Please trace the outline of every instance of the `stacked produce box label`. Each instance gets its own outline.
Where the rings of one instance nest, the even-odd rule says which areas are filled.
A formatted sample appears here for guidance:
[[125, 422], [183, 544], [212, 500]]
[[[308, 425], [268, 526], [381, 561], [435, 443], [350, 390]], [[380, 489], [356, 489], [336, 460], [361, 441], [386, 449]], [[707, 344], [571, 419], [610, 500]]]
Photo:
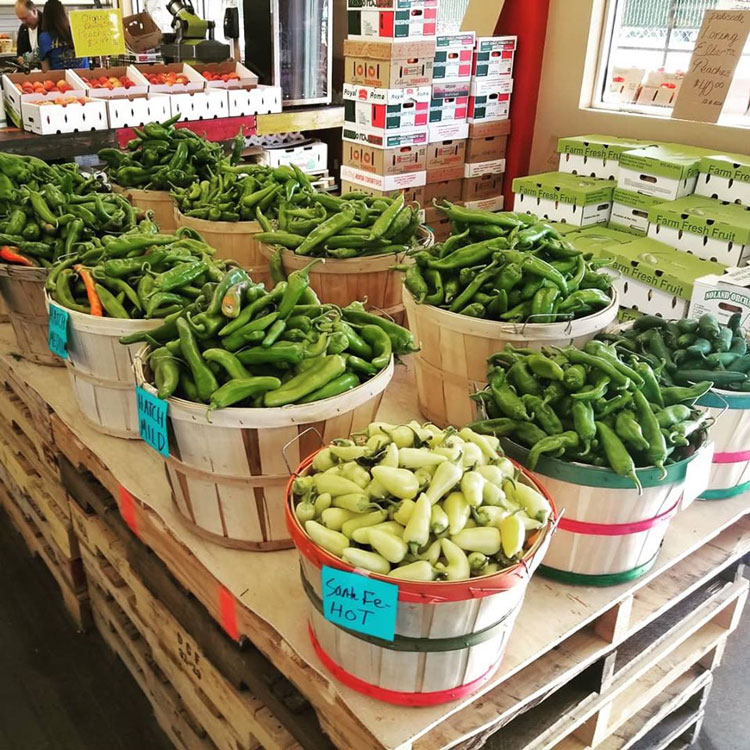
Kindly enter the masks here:
[[700, 195], [724, 201], [746, 205], [750, 205], [750, 157], [745, 155], [727, 154], [715, 154], [701, 158], [699, 165], [699, 174], [695, 192]]
[[634, 139], [596, 134], [559, 138], [557, 149], [559, 155], [559, 170], [596, 178], [618, 180], [620, 159], [623, 152], [652, 145], [651, 143]]

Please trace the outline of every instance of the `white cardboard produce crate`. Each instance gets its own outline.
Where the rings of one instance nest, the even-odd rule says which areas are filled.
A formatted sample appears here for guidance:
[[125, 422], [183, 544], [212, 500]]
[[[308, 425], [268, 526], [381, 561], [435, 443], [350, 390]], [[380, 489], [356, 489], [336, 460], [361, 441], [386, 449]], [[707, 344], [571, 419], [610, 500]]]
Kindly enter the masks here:
[[260, 85], [254, 88], [227, 88], [226, 92], [228, 99], [228, 116], [232, 117], [279, 113], [282, 113], [282, 92], [279, 86]]
[[260, 163], [272, 167], [295, 164], [305, 172], [318, 172], [326, 169], [328, 158], [328, 151], [327, 144], [320, 141], [315, 141], [292, 146], [271, 148], [265, 148], [259, 159]]
[[[143, 95], [107, 98], [106, 102], [110, 128], [138, 127], [150, 122], [159, 122], [169, 119], [172, 115], [172, 101], [169, 95], [157, 93], [152, 93]], [[93, 90], [92, 95], [97, 96]]]
[[227, 89], [207, 88], [199, 91], [180, 93], [175, 92], [170, 95], [173, 115], [180, 114], [181, 120], [186, 121], [193, 121], [229, 117]]
[[[44, 105], [40, 103], [54, 97], [40, 96], [24, 98], [22, 105], [23, 129], [42, 135], [47, 135], [97, 130], [105, 130], [109, 128], [107, 104], [105, 100], [90, 100], [83, 104], [77, 102], [64, 105]], [[69, 92], [65, 95], [74, 96], [74, 92]]]

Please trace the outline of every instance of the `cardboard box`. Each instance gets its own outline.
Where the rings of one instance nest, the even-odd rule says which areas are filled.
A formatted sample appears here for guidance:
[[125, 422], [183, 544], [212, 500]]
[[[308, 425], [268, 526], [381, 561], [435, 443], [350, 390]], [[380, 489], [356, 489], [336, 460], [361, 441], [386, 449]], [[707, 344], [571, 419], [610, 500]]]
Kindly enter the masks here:
[[[183, 92], [172, 92], [171, 95], [173, 115], [179, 114], [182, 121], [193, 121], [220, 118], [229, 116], [228, 93], [225, 89], [207, 89], [201, 91]], [[161, 90], [162, 86], [158, 86], [157, 89]]]
[[343, 140], [364, 144], [383, 149], [425, 145], [428, 143], [428, 132], [427, 128], [405, 133], [371, 132], [354, 127], [344, 126], [342, 133]]
[[110, 129], [130, 127], [139, 127], [150, 122], [160, 122], [170, 118], [172, 114], [172, 108], [171, 97], [165, 94], [155, 93], [151, 94], [129, 95], [106, 98], [109, 125]]
[[275, 147], [265, 146], [259, 158], [259, 163], [272, 167], [297, 165], [302, 171], [310, 173], [319, 172], [327, 169], [328, 159], [328, 145], [318, 140], [290, 146], [279, 145]]
[[466, 141], [466, 163], [473, 163], [489, 161], [504, 158], [506, 153], [508, 136], [492, 136], [485, 138], [471, 138]]
[[452, 224], [449, 218], [444, 215], [438, 216], [437, 215], [425, 220], [425, 224], [432, 232], [434, 236], [434, 242], [439, 243], [443, 242], [449, 238], [453, 232]]
[[733, 313], [741, 313], [743, 325], [747, 325], [750, 312], [750, 267], [742, 268], [729, 268], [722, 274], [721, 270], [709, 271], [706, 275], [696, 278], [693, 285], [688, 314], [691, 317], [699, 317], [704, 314], [714, 315], [721, 323], [726, 324]]
[[464, 165], [460, 165], [446, 166], [437, 168], [427, 171], [427, 183], [430, 184], [457, 181], [462, 180], [463, 176]]
[[709, 150], [670, 143], [666, 143], [623, 152], [620, 158], [620, 168], [618, 178], [619, 187], [668, 200], [673, 200], [693, 193], [697, 181], [699, 165], [702, 158], [712, 154]]
[[458, 140], [451, 139], [444, 141], [429, 144], [426, 150], [426, 168], [428, 172], [434, 170], [444, 167], [464, 166], [466, 158], [466, 153], [467, 139]]
[[432, 205], [433, 200], [447, 200], [453, 203], [461, 201], [462, 186], [463, 180], [453, 180], [445, 182], [428, 182], [424, 190], [424, 205], [429, 209]]
[[484, 80], [478, 79], [473, 80], [471, 86], [471, 94], [469, 102], [469, 123], [508, 119], [513, 82], [512, 77], [504, 79], [488, 79]]
[[427, 5], [416, 0], [396, 9], [388, 9], [372, 8], [351, 10], [347, 10], [348, 33], [350, 39], [418, 39], [435, 37], [437, 30], [437, 6]]
[[[621, 306], [650, 314], [658, 314], [666, 318], [681, 318], [686, 316], [696, 280], [707, 274], [722, 274], [722, 265], [702, 260], [649, 238], [635, 238], [632, 242], [587, 244], [586, 251], [595, 253], [600, 257], [613, 259], [613, 263], [604, 270], [613, 276], [614, 285], [618, 292]], [[566, 239], [576, 245], [576, 235], [568, 235]], [[596, 228], [599, 233], [605, 230]]]
[[[83, 104], [77, 102], [65, 105], [52, 104], [46, 105], [40, 103], [55, 98], [49, 95], [30, 95], [24, 98], [21, 107], [22, 113], [23, 129], [41, 135], [48, 135], [96, 130], [105, 130], [109, 128], [109, 124], [106, 99], [90, 100]], [[74, 96], [73, 92], [67, 92], [65, 96]]]
[[171, 94], [192, 92], [205, 90], [207, 83], [206, 79], [191, 66], [185, 63], [157, 64], [159, 63], [140, 66], [139, 70], [147, 79], [149, 74], [155, 74], [172, 72], [184, 75], [188, 79], [188, 83], [171, 85], [161, 84], [149, 84], [149, 90], [152, 92], [158, 92]]
[[509, 119], [484, 122], [469, 122], [468, 136], [470, 140], [498, 136], [509, 135], [511, 131], [511, 121]]
[[470, 82], [463, 81], [459, 82], [433, 82], [431, 89], [431, 104], [437, 100], [464, 98], [468, 99], [470, 94], [471, 86]]
[[614, 66], [611, 70], [611, 74], [609, 84], [603, 95], [603, 101], [607, 103], [630, 103], [634, 102], [640, 88], [641, 82], [646, 71], [644, 68]]
[[650, 208], [648, 236], [704, 259], [718, 262], [725, 266], [739, 266], [746, 265], [750, 256], [750, 207], [727, 203], [692, 194], [675, 201], [662, 202]]
[[695, 190], [697, 194], [723, 201], [739, 203], [745, 205], [750, 205], [750, 156], [731, 154], [714, 154], [702, 158], [699, 164], [699, 174]]
[[430, 87], [386, 89], [344, 84], [343, 91], [345, 125], [360, 131], [377, 133], [392, 132], [409, 132], [427, 127], [429, 115]]
[[428, 139], [430, 143], [446, 141], [447, 140], [462, 140], [467, 138], [469, 133], [469, 124], [465, 121], [454, 121], [443, 123], [431, 123], [428, 130]]
[[497, 195], [490, 197], [477, 200], [464, 202], [464, 206], [471, 209], [495, 212], [502, 211], [504, 206], [504, 195]]
[[253, 88], [226, 88], [228, 103], [228, 115], [231, 117], [278, 113], [282, 113], [282, 91], [280, 86], [260, 85]]
[[503, 175], [499, 174], [490, 174], [463, 180], [461, 195], [461, 199], [466, 202], [476, 201], [482, 199], [495, 197], [501, 193], [503, 189]]
[[580, 176], [562, 172], [551, 172], [514, 179], [512, 186], [515, 197], [514, 210], [538, 215], [546, 219], [584, 226], [608, 222], [614, 188], [612, 181]]
[[468, 86], [461, 83], [449, 83], [445, 84], [433, 84], [429, 113], [429, 123], [463, 122], [467, 120], [469, 104]]
[[347, 0], [346, 5], [347, 10], [364, 9], [390, 9], [394, 10], [403, 9], [408, 9], [415, 5], [419, 5], [425, 7], [438, 7], [438, 0]]
[[231, 60], [211, 63], [194, 63], [193, 68], [203, 76], [207, 73], [218, 75], [233, 73], [238, 75], [239, 79], [231, 79], [227, 81], [215, 80], [206, 80], [209, 87], [232, 89], [248, 89], [256, 87], [259, 81], [258, 76], [247, 68], [242, 63]]
[[433, 70], [433, 80], [437, 82], [470, 82], [472, 73], [473, 53], [475, 42], [475, 32], [461, 32], [456, 34], [440, 35], [436, 39], [436, 49]]
[[466, 178], [474, 178], [482, 175], [497, 174], [505, 173], [506, 159], [499, 159], [482, 162], [465, 163], [463, 175]]
[[[72, 71], [71, 78], [75, 78], [74, 88], [83, 88], [89, 97], [104, 98], [143, 95], [149, 93], [149, 82], [134, 65], [110, 67], [108, 68], [80, 69]], [[95, 79], [115, 77], [119, 78], [126, 76], [135, 84], [129, 88], [118, 86], [111, 88], [92, 88], [89, 82]]]
[[612, 210], [609, 223], [610, 227], [644, 237], [648, 233], [649, 221], [648, 214], [650, 209], [657, 204], [662, 203], [662, 199], [640, 194], [632, 191], [616, 188], [613, 194]]
[[161, 31], [151, 16], [148, 12], [144, 12], [124, 17], [122, 20], [125, 43], [128, 49], [135, 53], [145, 52], [147, 50], [154, 49], [160, 46], [162, 37]]
[[67, 96], [83, 97], [87, 94], [81, 80], [71, 70], [51, 70], [46, 72], [38, 72], [26, 74], [20, 73], [2, 74], [3, 101], [7, 120], [16, 127], [23, 128], [22, 102], [27, 101], [39, 101], [40, 97], [48, 99], [52, 99], [62, 95], [59, 91], [44, 95], [36, 94], [25, 94], [16, 86], [28, 81], [32, 83], [39, 81], [44, 82], [48, 80], [56, 82], [64, 80], [73, 88], [63, 94]]
[[435, 48], [434, 41], [404, 42], [365, 42], [347, 39], [344, 43], [345, 67], [345, 82], [349, 84], [369, 86], [379, 88], [404, 88], [430, 85], [432, 81], [433, 63]]
[[623, 152], [657, 144], [631, 139], [621, 138], [605, 135], [592, 134], [579, 136], [559, 138], [557, 149], [560, 154], [558, 170], [603, 179], [617, 179], [619, 172], [619, 161]]
[[477, 38], [474, 53], [472, 75], [476, 78], [492, 78], [503, 77], [512, 75], [514, 55], [518, 39], [514, 35], [504, 37], [487, 37]]
[[423, 187], [426, 183], [426, 171], [405, 173], [396, 175], [379, 175], [357, 169], [350, 166], [341, 166], [341, 180], [379, 191], [390, 192], [397, 190], [405, 190], [416, 187]]
[[647, 73], [646, 77], [643, 81], [637, 96], [636, 103], [640, 105], [669, 107], [673, 105], [679, 92], [685, 73], [681, 71], [671, 73], [661, 70], [652, 70]]
[[[391, 197], [395, 191], [387, 191], [379, 190], [369, 186], [353, 183], [346, 180], [342, 179], [341, 186], [342, 195], [352, 192], [360, 192], [379, 197]], [[403, 192], [406, 204], [413, 203], [424, 204], [424, 187], [412, 187], [414, 188], [403, 189], [398, 192]]]
[[427, 145], [414, 146], [403, 146], [398, 148], [384, 149], [373, 146], [349, 142], [343, 142], [343, 164], [359, 170], [381, 175], [393, 175], [426, 170]]

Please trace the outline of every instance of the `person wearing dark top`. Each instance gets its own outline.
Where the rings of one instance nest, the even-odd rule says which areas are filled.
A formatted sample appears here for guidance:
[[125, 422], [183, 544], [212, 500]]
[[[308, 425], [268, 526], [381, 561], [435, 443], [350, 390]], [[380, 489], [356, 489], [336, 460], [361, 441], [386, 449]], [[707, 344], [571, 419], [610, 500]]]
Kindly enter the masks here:
[[49, 0], [45, 3], [39, 36], [39, 54], [42, 71], [76, 68], [89, 68], [88, 58], [77, 58], [75, 54], [73, 40], [67, 12], [60, 0]]
[[43, 14], [36, 6], [33, 0], [17, 0], [15, 7], [15, 12], [18, 19], [21, 23], [17, 36], [17, 54], [19, 58], [36, 53], [38, 46], [38, 34]]

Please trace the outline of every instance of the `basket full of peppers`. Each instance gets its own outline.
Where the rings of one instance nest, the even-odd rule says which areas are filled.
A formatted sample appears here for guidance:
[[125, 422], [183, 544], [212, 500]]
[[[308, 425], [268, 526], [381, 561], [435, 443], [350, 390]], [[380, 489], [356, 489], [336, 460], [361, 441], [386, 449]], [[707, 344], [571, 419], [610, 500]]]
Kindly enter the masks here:
[[720, 499], [736, 495], [750, 488], [747, 476], [750, 452], [750, 356], [748, 352], [746, 331], [742, 327], [741, 313], [735, 313], [723, 324], [713, 315], [705, 314], [693, 319], [670, 320], [648, 315], [637, 318], [632, 325], [616, 333], [601, 335], [625, 356], [635, 356], [650, 362], [658, 373], [661, 383], [667, 387], [689, 387], [697, 383], [712, 383], [712, 389], [701, 395], [697, 403], [715, 423], [711, 430], [711, 438], [715, 447], [715, 455], [707, 490], [700, 497], [704, 499]]
[[489, 358], [488, 387], [476, 395], [488, 418], [471, 425], [475, 431], [499, 437], [506, 453], [542, 477], [565, 513], [544, 564], [552, 575], [565, 573], [564, 581], [602, 585], [622, 582], [645, 572], [654, 560], [670, 518], [678, 511], [681, 498], [708, 476], [691, 476], [691, 466], [704, 467], [697, 459], [706, 455], [707, 430], [713, 420], [695, 404], [711, 388], [711, 382], [669, 386], [659, 380], [659, 369], [651, 359], [623, 352], [605, 341], [591, 340], [581, 347], [543, 348], [539, 351], [509, 346]]
[[[283, 456], [284, 446], [303, 432], [306, 436], [285, 450], [291, 455], [315, 442], [310, 427], [327, 436], [365, 427], [373, 417], [393, 373], [394, 358], [415, 350], [412, 334], [390, 321], [370, 314], [357, 302], [343, 308], [321, 303], [309, 287], [309, 266], [269, 289], [253, 280], [241, 269], [231, 269], [195, 307], [167, 317], [162, 327], [122, 339], [125, 344], [140, 340], [150, 344], [135, 358], [137, 381], [156, 396], [167, 400], [171, 440], [168, 470], [176, 505], [188, 520], [226, 545], [270, 550], [290, 545], [283, 523], [284, 484], [288, 475]], [[224, 518], [223, 523], [212, 524], [209, 519]], [[231, 510], [222, 509], [222, 503], [231, 503]]]
[[[363, 689], [358, 664], [390, 662], [398, 670], [399, 654], [406, 655], [403, 675], [393, 671], [381, 677], [376, 669], [367, 680], [386, 701], [416, 705], [435, 702], [436, 691], [447, 690], [446, 701], [496, 669], [529, 579], [546, 552], [557, 515], [550, 496], [532, 476], [502, 454], [497, 437], [481, 435], [468, 428], [440, 430], [433, 425], [414, 422], [400, 425], [376, 422], [349, 439], [336, 439], [303, 462], [288, 484], [287, 522], [300, 556], [303, 586], [308, 599], [312, 631], [327, 664], [334, 663], [338, 674], [355, 674], [352, 687]], [[324, 618], [320, 591], [326, 591], [326, 566], [346, 571], [366, 571], [369, 577], [399, 586], [398, 606], [408, 608], [409, 617], [397, 616], [393, 641], [368, 638]], [[472, 666], [472, 659], [457, 658], [457, 651], [470, 648], [481, 631], [483, 660]], [[432, 636], [417, 637], [408, 623], [430, 620]], [[414, 674], [412, 657], [418, 654], [425, 668]], [[480, 597], [483, 618], [472, 617]], [[455, 639], [455, 646], [446, 649], [446, 639]], [[466, 665], [456, 671], [456, 661]], [[398, 692], [388, 688], [397, 682]]]
[[225, 274], [226, 263], [213, 258], [214, 251], [188, 229], [183, 228], [174, 235], [159, 234], [155, 224], [147, 218], [139, 224], [137, 231], [115, 237], [105, 236], [103, 245], [87, 249], [80, 247], [68, 256], [62, 256], [49, 272], [45, 283], [50, 305], [63, 309], [67, 318], [67, 362], [77, 400], [86, 419], [97, 429], [115, 436], [137, 438], [139, 433], [134, 393], [133, 358], [135, 347], [121, 346], [118, 338], [148, 328], [160, 328], [165, 317], [191, 307], [204, 292], [204, 286], [217, 283]]

